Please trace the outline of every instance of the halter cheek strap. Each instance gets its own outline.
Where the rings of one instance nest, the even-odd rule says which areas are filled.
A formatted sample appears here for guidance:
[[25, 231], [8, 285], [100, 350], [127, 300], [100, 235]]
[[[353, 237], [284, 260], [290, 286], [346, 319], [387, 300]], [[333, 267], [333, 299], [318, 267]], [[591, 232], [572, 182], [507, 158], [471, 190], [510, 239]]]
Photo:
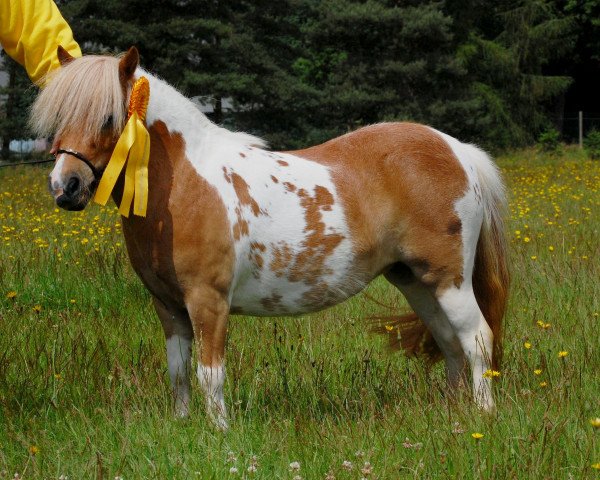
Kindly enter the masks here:
[[79, 152], [69, 148], [64, 149], [59, 149], [55, 152], [58, 154], [67, 154], [72, 156], [76, 158], [86, 164], [91, 170], [94, 176], [95, 183], [99, 182], [102, 176], [103, 171], [98, 170], [84, 155]]

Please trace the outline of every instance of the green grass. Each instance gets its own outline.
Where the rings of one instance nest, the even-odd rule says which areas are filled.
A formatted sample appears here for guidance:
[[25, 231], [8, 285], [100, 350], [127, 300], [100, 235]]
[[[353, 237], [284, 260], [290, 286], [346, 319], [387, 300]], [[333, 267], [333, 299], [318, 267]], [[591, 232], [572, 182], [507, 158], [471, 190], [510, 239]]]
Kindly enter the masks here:
[[[453, 478], [506, 479], [600, 478], [592, 464], [600, 463], [599, 434], [589, 421], [600, 416], [599, 350], [600, 270], [598, 259], [600, 231], [600, 163], [587, 160], [577, 150], [567, 150], [562, 157], [544, 157], [529, 151], [500, 159], [512, 195], [509, 231], [513, 285], [506, 322], [505, 361], [495, 387], [498, 410], [494, 417], [480, 413], [470, 403], [447, 400], [442, 365], [429, 369], [421, 362], [386, 352], [384, 340], [368, 333], [365, 317], [391, 312], [363, 295], [328, 311], [299, 318], [263, 319], [232, 317], [227, 352], [226, 400], [231, 414], [231, 429], [224, 434], [214, 429], [206, 419], [197, 383], [189, 420], [172, 418], [163, 334], [147, 293], [128, 265], [115, 208], [92, 206], [80, 213], [57, 211], [45, 189], [47, 167], [0, 168], [0, 478], [60, 478], [199, 478], [324, 479], [330, 470], [337, 479]], [[368, 288], [369, 295], [398, 311], [406, 309], [405, 300], [381, 279]], [[246, 472], [255, 455], [258, 463], [256, 473]], [[364, 461], [372, 464], [372, 474], [363, 476]], [[292, 473], [289, 464], [298, 461], [301, 470]], [[470, 436], [476, 431], [485, 435], [478, 441]], [[343, 461], [353, 462], [351, 471], [342, 467]]]

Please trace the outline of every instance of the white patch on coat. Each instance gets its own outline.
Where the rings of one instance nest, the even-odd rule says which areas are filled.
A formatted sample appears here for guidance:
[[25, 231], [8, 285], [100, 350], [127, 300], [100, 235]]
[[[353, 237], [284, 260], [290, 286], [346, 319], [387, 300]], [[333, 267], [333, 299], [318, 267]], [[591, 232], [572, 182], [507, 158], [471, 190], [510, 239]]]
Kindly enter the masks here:
[[65, 159], [66, 154], [62, 153], [57, 158], [53, 169], [50, 174], [50, 185], [52, 189], [53, 193], [57, 190], [66, 188], [62, 180], [62, 170], [64, 165]]
[[[218, 191], [226, 208], [233, 238], [233, 229], [240, 215], [248, 224], [248, 233], [235, 242], [236, 259], [234, 277], [230, 291], [230, 303], [235, 312], [258, 315], [267, 315], [304, 312], [319, 309], [344, 299], [359, 291], [365, 285], [359, 281], [350, 282], [348, 278], [352, 262], [352, 243], [341, 202], [327, 167], [316, 162], [288, 154], [267, 151], [252, 145], [261, 144], [260, 140], [249, 135], [230, 132], [211, 123], [191, 102], [165, 83], [141, 71], [148, 77], [150, 84], [150, 99], [147, 116], [148, 125], [161, 119], [171, 131], [181, 133], [185, 142], [186, 155], [196, 171]], [[315, 283], [290, 279], [290, 275], [278, 275], [269, 268], [274, 259], [274, 252], [285, 244], [293, 256], [306, 250], [307, 222], [298, 192], [302, 189], [308, 196], [314, 196], [318, 187], [326, 189], [333, 199], [333, 203], [329, 208], [320, 210], [321, 220], [325, 226], [324, 235], [334, 235], [343, 238], [324, 261], [322, 277], [318, 279], [324, 286], [321, 304], [307, 300], [306, 295], [315, 289]], [[239, 175], [248, 186], [248, 193], [259, 208], [259, 214], [250, 205], [241, 205], [231, 180], [233, 174]], [[253, 259], [252, 244], [263, 244], [267, 250], [260, 252], [263, 267], [259, 269]], [[276, 299], [276, 308], [265, 308], [265, 299]], [[285, 187], [288, 182], [296, 187], [292, 193]]]
[[228, 429], [227, 415], [226, 406], [224, 400], [223, 390], [225, 378], [225, 369], [223, 365], [212, 367], [203, 366], [199, 362], [197, 375], [201, 387], [205, 395], [207, 412], [210, 419], [214, 422], [216, 426], [223, 430]]
[[175, 334], [166, 339], [167, 360], [169, 373], [172, 386], [175, 403], [175, 412], [177, 416], [184, 417], [188, 416], [190, 396], [190, 382], [189, 375], [192, 340]]
[[479, 308], [473, 291], [472, 276], [477, 245], [483, 222], [489, 223], [493, 215], [493, 210], [501, 208], [505, 200], [504, 187], [497, 168], [486, 153], [472, 145], [466, 144], [438, 131], [433, 130], [445, 140], [461, 164], [468, 179], [468, 186], [464, 195], [455, 204], [455, 210], [462, 223], [463, 257], [463, 282], [459, 288], [451, 287], [439, 296], [438, 300], [458, 338], [471, 367], [473, 384], [473, 391], [476, 402], [483, 410], [490, 411], [495, 408], [491, 390], [491, 380], [482, 375], [490, 368], [493, 346], [493, 334]]

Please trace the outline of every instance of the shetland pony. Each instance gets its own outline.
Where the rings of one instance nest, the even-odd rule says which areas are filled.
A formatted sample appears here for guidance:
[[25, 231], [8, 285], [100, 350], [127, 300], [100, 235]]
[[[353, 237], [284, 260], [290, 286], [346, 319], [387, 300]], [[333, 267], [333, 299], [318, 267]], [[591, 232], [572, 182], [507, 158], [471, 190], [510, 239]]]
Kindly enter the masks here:
[[[409, 353], [444, 354], [450, 391], [458, 389], [470, 369], [474, 400], [484, 410], [494, 409], [489, 370], [500, 355], [502, 323], [509, 283], [501, 214], [505, 203], [504, 187], [495, 165], [484, 152], [427, 126], [410, 123], [385, 123], [368, 126], [316, 146], [299, 151], [277, 152], [266, 150], [262, 141], [247, 134], [230, 132], [210, 122], [189, 100], [161, 80], [138, 68], [138, 51], [133, 47], [123, 57], [91, 56], [74, 59], [59, 47], [60, 68], [49, 80], [32, 108], [31, 125], [42, 136], [55, 135], [56, 162], [49, 179], [51, 192], [60, 208], [82, 210], [90, 199], [124, 125], [132, 83], [143, 74], [150, 80], [150, 95], [146, 123], [150, 138], [148, 215], [122, 217], [123, 229], [131, 264], [150, 293], [165, 332], [168, 365], [177, 415], [188, 415], [192, 340], [196, 340], [199, 382], [206, 397], [208, 414], [219, 427], [228, 427], [223, 393], [225, 339], [229, 314], [266, 316], [293, 315], [320, 310], [338, 303], [361, 291], [371, 281], [381, 274], [403, 293], [416, 314], [398, 318], [397, 325], [402, 345]], [[122, 177], [112, 193], [119, 204], [123, 190]]]

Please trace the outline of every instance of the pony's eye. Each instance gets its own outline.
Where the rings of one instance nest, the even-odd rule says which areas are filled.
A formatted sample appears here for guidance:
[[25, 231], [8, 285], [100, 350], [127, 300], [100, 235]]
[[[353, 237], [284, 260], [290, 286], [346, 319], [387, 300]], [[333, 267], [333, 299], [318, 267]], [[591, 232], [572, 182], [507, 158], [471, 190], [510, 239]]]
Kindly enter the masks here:
[[113, 127], [113, 119], [112, 115], [108, 117], [107, 118], [102, 126], [102, 129], [105, 130], [112, 129]]

